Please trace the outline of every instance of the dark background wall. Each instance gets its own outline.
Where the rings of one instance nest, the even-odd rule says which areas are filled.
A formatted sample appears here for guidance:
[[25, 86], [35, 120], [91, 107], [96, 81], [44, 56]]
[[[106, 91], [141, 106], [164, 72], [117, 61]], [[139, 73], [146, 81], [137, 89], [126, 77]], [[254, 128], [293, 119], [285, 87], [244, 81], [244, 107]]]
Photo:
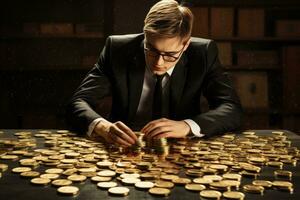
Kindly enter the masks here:
[[[64, 106], [82, 79], [95, 62], [103, 46], [106, 36], [113, 34], [121, 34], [142, 32], [143, 20], [149, 9], [157, 0], [51, 0], [38, 1], [6, 0], [1, 3], [0, 12], [0, 112], [0, 128], [66, 128], [64, 121]], [[230, 0], [201, 1], [193, 0], [186, 0], [182, 2], [190, 7], [195, 15], [193, 36], [212, 38], [218, 43], [221, 61], [223, 65], [230, 75], [241, 98], [246, 114], [244, 128], [282, 128], [296, 131], [300, 131], [300, 69], [300, 2], [296, 0], [267, 0], [263, 1], [257, 0], [240, 1]]]

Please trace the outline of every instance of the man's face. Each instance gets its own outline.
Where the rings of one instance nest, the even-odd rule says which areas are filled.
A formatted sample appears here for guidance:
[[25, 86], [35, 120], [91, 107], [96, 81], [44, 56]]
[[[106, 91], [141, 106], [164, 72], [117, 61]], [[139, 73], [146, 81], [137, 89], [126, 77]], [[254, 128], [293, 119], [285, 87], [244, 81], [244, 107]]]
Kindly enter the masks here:
[[185, 40], [179, 37], [176, 37], [170, 38], [145, 34], [145, 56], [146, 64], [153, 73], [156, 74], [160, 75], [165, 73], [179, 61], [180, 57], [182, 54], [187, 48], [189, 44], [190, 40], [188, 39]]

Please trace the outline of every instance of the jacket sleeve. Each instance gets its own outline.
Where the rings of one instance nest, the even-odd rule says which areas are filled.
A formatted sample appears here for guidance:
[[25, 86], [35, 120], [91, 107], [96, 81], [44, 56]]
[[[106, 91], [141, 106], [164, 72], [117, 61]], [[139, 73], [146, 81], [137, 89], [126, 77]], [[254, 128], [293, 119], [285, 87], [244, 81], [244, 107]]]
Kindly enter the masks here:
[[206, 63], [206, 75], [203, 82], [203, 94], [207, 99], [209, 106], [209, 111], [196, 116], [192, 119], [199, 125], [201, 129], [201, 133], [205, 134], [206, 137], [209, 137], [226, 132], [236, 130], [240, 128], [242, 116], [242, 108], [238, 97], [228, 77], [226, 72], [224, 72], [221, 66], [220, 62], [218, 58], [218, 50], [215, 42], [211, 41], [207, 44]]
[[93, 68], [86, 76], [80, 85], [71, 99], [67, 106], [66, 113], [66, 120], [70, 128], [71, 129], [81, 134], [83, 134], [87, 132], [89, 124], [97, 118], [103, 117], [97, 113], [95, 109], [99, 101], [105, 97], [111, 95], [111, 86], [109, 78], [110, 76], [109, 64], [111, 39], [108, 37], [105, 45], [99, 57], [98, 61]]

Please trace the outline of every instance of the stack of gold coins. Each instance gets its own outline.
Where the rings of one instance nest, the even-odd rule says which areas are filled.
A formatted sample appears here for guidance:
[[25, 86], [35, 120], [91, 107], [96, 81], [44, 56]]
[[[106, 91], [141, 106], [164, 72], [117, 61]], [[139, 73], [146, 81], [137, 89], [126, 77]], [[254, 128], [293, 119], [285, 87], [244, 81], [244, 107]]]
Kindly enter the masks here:
[[158, 155], [159, 154], [168, 155], [169, 153], [169, 148], [167, 140], [167, 138], [161, 138], [159, 139], [153, 139], [152, 142], [152, 147]]

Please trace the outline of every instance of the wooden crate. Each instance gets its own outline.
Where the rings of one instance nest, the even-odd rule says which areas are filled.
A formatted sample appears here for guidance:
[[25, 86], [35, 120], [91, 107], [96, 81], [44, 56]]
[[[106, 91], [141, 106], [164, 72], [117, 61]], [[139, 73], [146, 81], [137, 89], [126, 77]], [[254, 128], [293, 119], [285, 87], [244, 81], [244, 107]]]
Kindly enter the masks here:
[[276, 36], [283, 37], [300, 37], [300, 20], [278, 20], [276, 23]]
[[277, 51], [269, 50], [240, 50], [238, 51], [237, 52], [237, 64], [242, 67], [244, 66], [248, 66], [250, 65], [254, 67], [252, 68], [273, 68], [278, 66], [279, 64], [279, 56]]
[[209, 31], [208, 14], [208, 8], [206, 7], [195, 7], [191, 8], [191, 10], [194, 15], [194, 21], [192, 33], [192, 36], [199, 37], [206, 37], [209, 35]]
[[211, 14], [210, 12], [211, 20], [211, 29], [210, 34], [211, 32], [211, 37], [231, 37], [233, 36], [234, 16], [234, 9], [232, 8], [211, 8]]
[[284, 48], [283, 49], [283, 95], [284, 109], [286, 112], [290, 112], [295, 113], [295, 112], [300, 113], [300, 78], [299, 80], [300, 74], [300, 69], [299, 71], [300, 63], [300, 46], [288, 46]]
[[252, 38], [259, 37], [263, 37], [264, 35], [264, 31], [265, 25], [264, 27], [265, 21], [264, 23], [265, 14], [264, 9], [247, 8], [247, 9], [242, 8], [238, 10], [238, 36], [241, 37]]
[[74, 32], [73, 28], [73, 24], [69, 23], [43, 23], [41, 24], [40, 25], [40, 33], [46, 35], [72, 35]]
[[233, 82], [235, 88], [240, 98], [243, 107], [247, 110], [247, 109], [252, 110], [267, 110], [269, 106], [268, 101], [268, 81], [267, 74], [264, 72], [232, 72], [231, 74], [231, 78]]
[[219, 57], [220, 61], [223, 66], [228, 66], [232, 65], [232, 46], [230, 42], [218, 42], [217, 44], [219, 52]]

